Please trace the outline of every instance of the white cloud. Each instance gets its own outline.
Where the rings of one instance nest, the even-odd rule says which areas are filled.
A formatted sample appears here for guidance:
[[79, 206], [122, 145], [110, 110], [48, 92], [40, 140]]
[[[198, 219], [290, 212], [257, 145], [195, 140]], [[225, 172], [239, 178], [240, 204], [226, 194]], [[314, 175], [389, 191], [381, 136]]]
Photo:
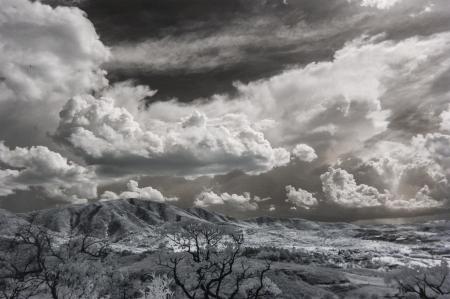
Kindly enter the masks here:
[[138, 198], [136, 199], [148, 200], [158, 202], [170, 202], [179, 200], [175, 197], [166, 197], [159, 191], [149, 186], [147, 187], [139, 188], [139, 183], [131, 179], [127, 184], [127, 188], [128, 190], [118, 194], [114, 192], [110, 191], [106, 191], [101, 195], [100, 200], [105, 201], [121, 199]]
[[112, 48], [113, 57], [111, 61], [108, 65], [109, 68], [124, 67], [140, 67], [144, 66], [155, 71], [165, 71], [185, 68], [194, 70], [209, 69], [225, 64], [235, 63], [240, 61], [242, 54], [240, 48], [256, 42], [257, 43], [261, 42], [260, 38], [250, 35], [243, 35], [222, 34], [209, 37], [189, 36], [180, 38], [168, 37], [161, 39], [149, 39], [143, 42], [136, 44], [125, 44], [117, 45]]
[[412, 138], [410, 142], [406, 144], [392, 141], [381, 141], [358, 153], [357, 157], [363, 161], [359, 164], [360, 174], [372, 172], [371, 179], [382, 183], [391, 195], [384, 203], [389, 208], [417, 209], [441, 206], [448, 202], [450, 172], [450, 136], [442, 133], [430, 133], [425, 135], [418, 135]]
[[0, 71], [3, 93], [6, 89], [18, 99], [23, 100], [41, 100], [46, 101], [48, 96], [54, 93], [69, 95], [74, 95], [93, 88], [98, 88], [104, 85], [104, 73], [97, 67], [109, 57], [109, 51], [100, 41], [91, 22], [87, 19], [82, 11], [76, 8], [62, 7], [52, 8], [39, 2], [32, 2], [25, 0], [3, 0], [0, 18], [0, 49], [2, 54], [0, 58]]
[[[3, 0], [0, 15], [0, 103], [3, 107], [0, 111], [0, 119], [15, 123], [11, 127], [3, 125], [2, 134], [12, 139], [18, 138], [22, 135], [35, 139], [44, 139], [47, 132], [54, 129], [57, 124], [59, 110], [67, 99], [77, 94], [87, 92], [101, 88], [107, 83], [104, 71], [100, 69], [100, 65], [109, 57], [109, 51], [100, 41], [91, 22], [87, 19], [82, 11], [76, 8], [62, 7], [52, 8], [37, 1], [19, 0]], [[32, 126], [39, 130], [39, 134], [28, 134]]]
[[440, 115], [441, 121], [440, 125], [440, 129], [444, 131], [450, 132], [450, 107], [448, 107], [446, 111], [445, 109]]
[[288, 185], [290, 186], [286, 186], [287, 197], [286, 202], [293, 204], [296, 207], [301, 207], [307, 209], [318, 205], [318, 201], [314, 196], [313, 194], [307, 191], [300, 188], [296, 189], [292, 186]]
[[380, 193], [376, 188], [363, 184], [357, 184], [353, 175], [342, 169], [338, 168], [330, 168], [329, 171], [320, 176], [322, 183], [322, 188], [326, 199], [339, 205], [346, 207], [354, 207], [358, 208], [379, 206], [383, 205], [390, 196], [390, 193]]
[[20, 174], [19, 171], [11, 169], [0, 169], [0, 183], [1, 181], [0, 190], [0, 196], [6, 196], [12, 194], [14, 194], [16, 190], [27, 190], [29, 187], [23, 184], [16, 182], [17, 178]]
[[223, 173], [236, 169], [255, 173], [266, 171], [289, 162], [290, 154], [282, 148], [273, 148], [263, 134], [253, 128], [245, 116], [237, 114], [226, 114], [219, 118], [210, 119], [203, 113], [192, 111], [190, 116], [185, 117], [173, 122], [165, 122], [161, 121], [148, 125], [138, 122], [131, 113], [124, 108], [116, 107], [113, 99], [104, 97], [97, 99], [91, 96], [78, 96], [71, 99], [65, 106], [61, 113], [61, 121], [56, 135], [77, 149], [83, 151], [86, 156], [92, 159], [108, 161], [113, 165], [119, 160], [138, 160], [148, 173], [154, 170], [159, 174], [194, 175]]
[[426, 185], [422, 188], [421, 188], [413, 198], [405, 199], [402, 197], [387, 201], [386, 206], [391, 209], [404, 209], [408, 210], [421, 209], [425, 209], [434, 208], [442, 206], [442, 202], [437, 201], [430, 196], [430, 188]]
[[450, 135], [438, 133], [431, 133], [424, 135], [418, 135], [412, 138], [409, 144], [403, 144], [396, 142], [381, 142], [372, 148], [370, 153], [366, 153], [361, 155], [366, 164], [374, 168], [380, 176], [384, 177], [393, 192], [401, 193], [406, 189], [405, 185], [416, 186], [414, 192], [423, 187], [424, 181], [435, 186], [428, 186], [432, 188], [442, 189], [444, 185], [448, 183], [450, 163]]
[[42, 146], [36, 146], [29, 148], [25, 148], [17, 147], [11, 150], [2, 143], [0, 143], [0, 163], [6, 166], [0, 168], [0, 196], [4, 196], [12, 194], [19, 190], [29, 190], [33, 187], [41, 188], [49, 197], [74, 203], [84, 202], [87, 199], [97, 197], [97, 185], [94, 171], [69, 161], [57, 153], [51, 151], [47, 148]]
[[297, 144], [292, 151], [292, 155], [298, 159], [302, 161], [309, 162], [311, 162], [318, 158], [318, 157], [313, 148], [305, 144]]
[[[401, 2], [403, 0], [360, 0], [361, 2], [361, 6], [366, 7], [372, 7], [384, 10], [384, 9], [388, 9], [397, 4]], [[348, 1], [351, 2], [351, 0]]]
[[89, 156], [95, 158], [100, 158], [105, 155], [116, 157], [120, 157], [126, 155], [133, 155], [146, 157], [163, 151], [163, 146], [161, 138], [150, 131], [143, 130], [138, 122], [136, 122], [132, 114], [124, 108], [115, 107], [113, 100], [105, 97], [97, 99], [89, 95], [77, 96], [67, 102], [60, 114], [61, 120], [57, 133], [59, 137], [64, 138], [76, 148], [82, 150]]
[[151, 87], [144, 85], [135, 85], [133, 81], [124, 81], [122, 82], [118, 82], [110, 86], [102, 91], [102, 96], [113, 99], [116, 106], [120, 108], [125, 108], [129, 112], [135, 117], [138, 117], [143, 110], [145, 110], [145, 104], [144, 100], [151, 97], [158, 92], [149, 88]]
[[193, 204], [198, 207], [205, 208], [213, 207], [218, 208], [223, 207], [242, 212], [249, 211], [253, 211], [258, 209], [258, 202], [265, 200], [255, 196], [253, 199], [249, 193], [244, 193], [243, 195], [231, 194], [227, 193], [217, 194], [211, 191], [204, 191], [197, 196]]

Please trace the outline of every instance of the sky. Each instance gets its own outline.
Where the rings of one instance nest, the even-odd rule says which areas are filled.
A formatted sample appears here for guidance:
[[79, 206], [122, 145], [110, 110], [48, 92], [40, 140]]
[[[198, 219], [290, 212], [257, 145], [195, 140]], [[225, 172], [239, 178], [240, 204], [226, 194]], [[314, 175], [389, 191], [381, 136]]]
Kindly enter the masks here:
[[447, 0], [61, 0], [2, 0], [0, 11], [0, 208], [20, 212], [70, 204], [123, 199], [132, 197], [190, 207], [199, 207], [241, 218], [261, 216], [290, 217], [338, 221], [442, 213], [450, 208], [450, 4]]

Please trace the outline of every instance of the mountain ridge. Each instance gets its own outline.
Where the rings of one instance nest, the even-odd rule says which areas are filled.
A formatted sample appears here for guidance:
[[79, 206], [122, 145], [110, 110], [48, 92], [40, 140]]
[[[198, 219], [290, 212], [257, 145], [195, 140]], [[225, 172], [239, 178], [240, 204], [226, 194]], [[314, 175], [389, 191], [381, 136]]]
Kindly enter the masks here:
[[103, 237], [107, 236], [113, 239], [120, 239], [130, 234], [153, 230], [158, 226], [168, 223], [178, 222], [183, 220], [202, 221], [242, 226], [254, 225], [261, 226], [284, 226], [297, 229], [319, 229], [324, 224], [299, 218], [291, 218], [285, 219], [265, 216], [241, 220], [201, 208], [195, 207], [185, 209], [169, 204], [133, 198], [109, 201], [98, 201], [85, 204], [70, 205], [16, 214], [0, 209], [0, 223], [2, 227], [10, 227], [9, 231], [13, 231], [19, 226], [26, 223], [32, 223], [62, 234], [77, 233], [90, 234], [94, 236]]
[[97, 236], [109, 236], [115, 239], [120, 238], [130, 233], [140, 232], [144, 230], [148, 230], [168, 222], [178, 222], [183, 220], [204, 221], [217, 223], [222, 222], [233, 222], [233, 218], [199, 208], [182, 209], [169, 204], [156, 202], [145, 200], [132, 198], [128, 199], [118, 200], [100, 202], [100, 201], [84, 204], [72, 205], [18, 214], [16, 215], [30, 223], [43, 226], [53, 231], [61, 233], [85, 233]]

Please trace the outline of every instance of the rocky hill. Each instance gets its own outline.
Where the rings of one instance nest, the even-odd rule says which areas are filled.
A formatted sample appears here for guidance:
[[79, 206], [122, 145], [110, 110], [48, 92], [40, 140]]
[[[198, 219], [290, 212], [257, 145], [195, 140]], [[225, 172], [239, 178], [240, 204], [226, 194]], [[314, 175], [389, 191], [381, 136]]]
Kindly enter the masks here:
[[233, 218], [228, 217], [199, 208], [183, 209], [168, 204], [136, 199], [129, 199], [125, 200], [120, 200], [90, 203], [81, 205], [73, 205], [37, 211], [21, 214], [14, 214], [0, 209], [0, 234], [6, 234], [11, 233], [19, 226], [27, 223], [31, 223], [43, 226], [53, 231], [63, 233], [88, 233], [94, 236], [107, 236], [113, 239], [119, 239], [129, 234], [134, 234], [149, 231], [162, 224], [170, 222], [175, 222], [189, 219], [195, 221], [205, 221], [217, 223], [224, 222], [234, 222]]

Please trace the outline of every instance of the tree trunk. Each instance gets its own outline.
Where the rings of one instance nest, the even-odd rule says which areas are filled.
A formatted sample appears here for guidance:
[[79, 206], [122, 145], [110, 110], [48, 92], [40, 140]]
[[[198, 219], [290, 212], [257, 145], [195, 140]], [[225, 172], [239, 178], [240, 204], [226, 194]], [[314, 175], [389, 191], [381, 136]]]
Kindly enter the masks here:
[[52, 287], [51, 290], [51, 294], [53, 299], [58, 299], [57, 287], [56, 289], [56, 287]]

